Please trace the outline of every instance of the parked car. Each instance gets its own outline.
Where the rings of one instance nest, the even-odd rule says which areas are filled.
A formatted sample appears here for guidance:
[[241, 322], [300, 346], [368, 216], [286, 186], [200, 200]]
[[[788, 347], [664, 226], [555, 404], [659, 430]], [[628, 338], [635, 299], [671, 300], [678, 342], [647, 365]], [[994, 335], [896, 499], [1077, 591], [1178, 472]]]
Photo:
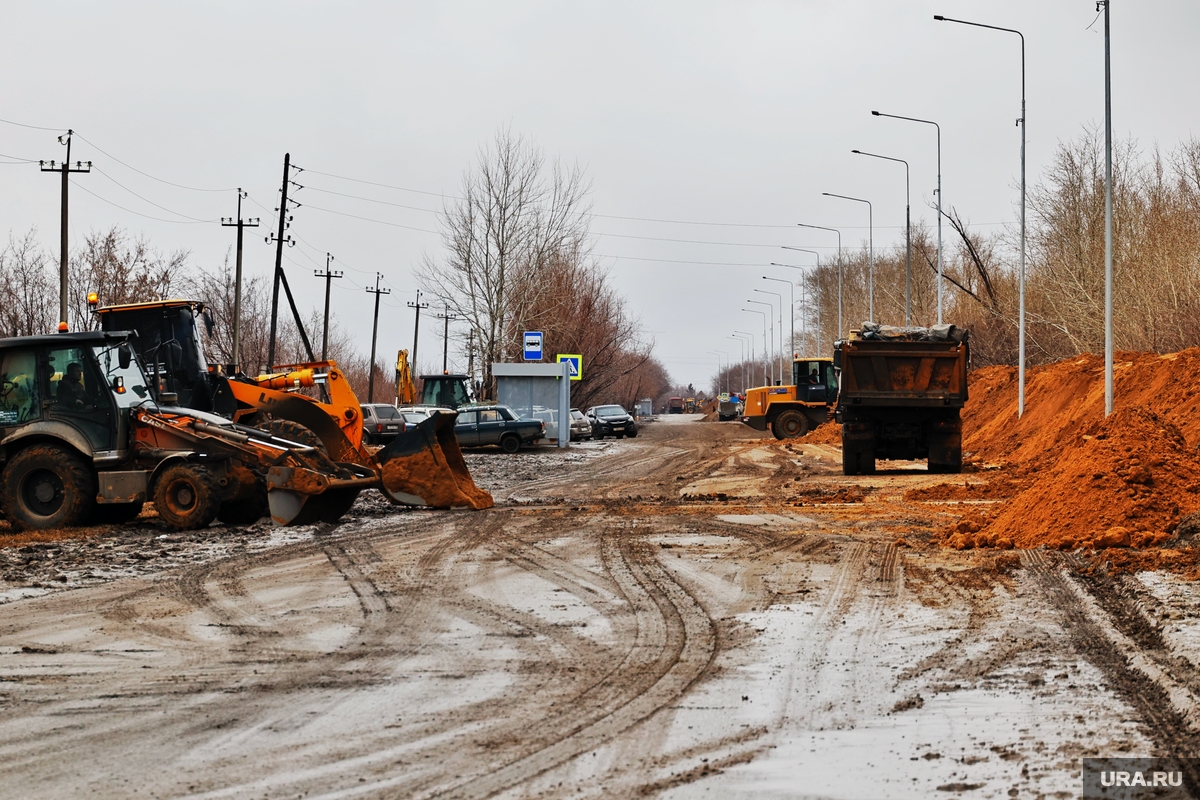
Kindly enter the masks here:
[[370, 403], [361, 405], [363, 418], [363, 436], [365, 441], [370, 444], [385, 444], [390, 442], [406, 429], [405, 421], [398, 409], [392, 405], [379, 403]]
[[570, 429], [570, 438], [576, 440], [588, 440], [592, 438], [592, 427], [591, 423], [585, 415], [578, 409], [572, 408], [570, 411], [571, 418]]
[[459, 409], [455, 427], [456, 436], [460, 447], [499, 445], [505, 453], [515, 453], [524, 445], [531, 444], [544, 437], [544, 423], [538, 420], [522, 419], [506, 405], [465, 407]]
[[453, 409], [442, 407], [420, 405], [422, 406], [412, 406], [400, 407], [398, 410], [405, 421], [406, 425], [406, 430], [410, 430], [420, 423], [426, 420], [434, 411], [449, 414], [453, 414], [457, 413]]
[[633, 418], [623, 407], [616, 405], [603, 405], [589, 408], [585, 415], [591, 424], [593, 438], [602, 439], [606, 436], [614, 436], [618, 438], [624, 436], [632, 438], [637, 436], [637, 429]]

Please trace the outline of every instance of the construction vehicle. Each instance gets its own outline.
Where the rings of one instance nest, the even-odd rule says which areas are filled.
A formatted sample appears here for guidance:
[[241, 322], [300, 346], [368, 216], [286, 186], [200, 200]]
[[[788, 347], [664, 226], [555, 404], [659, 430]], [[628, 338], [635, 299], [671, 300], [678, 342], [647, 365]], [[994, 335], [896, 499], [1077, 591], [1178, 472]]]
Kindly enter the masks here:
[[670, 397], [667, 406], [667, 413], [672, 414], [680, 414], [684, 413], [684, 399], [681, 397]]
[[408, 358], [408, 350], [400, 350], [397, 357], [396, 376], [396, 388], [397, 404], [401, 407], [432, 407], [456, 410], [464, 406], [472, 405], [477, 402], [471, 387], [470, 376], [463, 374], [444, 373], [439, 375], [421, 375], [422, 391], [418, 402]]
[[723, 392], [718, 396], [717, 411], [719, 421], [728, 421], [736, 419], [740, 416], [742, 408], [740, 401], [736, 396], [728, 392]]
[[[202, 528], [217, 518], [233, 523], [251, 522], [278, 505], [287, 522], [334, 521], [346, 511], [363, 488], [380, 483], [375, 471], [333, 462], [318, 448], [203, 412], [159, 405], [125, 332], [86, 332], [2, 339], [0, 347], [0, 509], [17, 529], [44, 529], [94, 522], [125, 522], [138, 516], [146, 499], [153, 498], [158, 515], [168, 526], [178, 529]], [[156, 397], [166, 405], [176, 398], [165, 391]]]
[[792, 363], [791, 384], [785, 385], [764, 386], [747, 389], [743, 403], [742, 421], [756, 430], [765, 431], [769, 429], [778, 440], [803, 436], [829, 419], [831, 408], [836, 401], [838, 386], [833, 360], [829, 358], [795, 358]]
[[696, 401], [694, 397], [689, 397], [684, 400], [684, 405], [686, 413], [691, 414], [696, 412]]
[[[453, 414], [434, 415], [375, 454], [364, 448], [361, 407], [347, 379], [332, 360], [276, 366], [271, 373], [252, 378], [241, 374], [229, 375], [229, 367], [209, 366], [204, 357], [197, 320], [203, 320], [211, 331], [211, 317], [201, 301], [176, 299], [95, 308], [104, 331], [132, 331], [138, 335], [130, 341], [145, 365], [151, 390], [162, 406], [162, 394], [173, 395], [172, 402], [182, 408], [213, 413], [243, 426], [260, 429], [286, 440], [319, 448], [332, 464], [348, 465], [346, 469], [375, 476], [374, 483], [393, 501], [412, 505], [491, 507], [491, 496], [475, 487], [453, 434]], [[289, 504], [281, 500], [286, 487], [276, 482], [271, 516], [282, 525], [292, 523], [304, 505], [305, 491], [297, 492]], [[405, 458], [412, 462], [408, 467], [394, 462]], [[304, 392], [321, 392], [320, 400]], [[95, 296], [89, 296], [89, 303], [98, 306]]]
[[865, 322], [861, 331], [853, 331], [850, 339], [835, 343], [834, 365], [841, 371], [841, 385], [835, 419], [842, 425], [843, 474], [873, 474], [877, 459], [928, 459], [929, 472], [960, 473], [962, 464], [960, 413], [968, 396], [969, 332], [949, 324], [928, 328], [894, 328]]

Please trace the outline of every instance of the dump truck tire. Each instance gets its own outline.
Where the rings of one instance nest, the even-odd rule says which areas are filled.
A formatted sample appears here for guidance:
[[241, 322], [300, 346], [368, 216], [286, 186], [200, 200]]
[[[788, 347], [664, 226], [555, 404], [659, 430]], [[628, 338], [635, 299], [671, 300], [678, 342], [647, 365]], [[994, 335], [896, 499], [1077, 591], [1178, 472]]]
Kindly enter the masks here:
[[94, 472], [80, 457], [57, 445], [34, 445], [16, 454], [5, 468], [0, 489], [7, 519], [18, 530], [50, 529], [85, 524], [95, 507], [96, 479]]
[[168, 466], [157, 480], [154, 495], [155, 506], [159, 515], [170, 527], [181, 530], [199, 529], [207, 526], [217, 517], [220, 507], [220, 497], [219, 484], [207, 469], [199, 465], [186, 463]]
[[519, 436], [515, 434], [507, 434], [500, 439], [500, 446], [503, 451], [508, 454], [515, 454], [521, 449], [521, 440]]
[[772, 432], [776, 439], [796, 438], [806, 435], [809, 430], [809, 420], [803, 413], [793, 410], [789, 410], [780, 414], [772, 424]]

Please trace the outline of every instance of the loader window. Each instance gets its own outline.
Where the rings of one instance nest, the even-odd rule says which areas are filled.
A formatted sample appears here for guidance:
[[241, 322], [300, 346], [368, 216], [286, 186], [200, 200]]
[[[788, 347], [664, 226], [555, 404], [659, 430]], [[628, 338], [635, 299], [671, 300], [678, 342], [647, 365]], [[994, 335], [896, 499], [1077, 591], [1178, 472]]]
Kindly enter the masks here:
[[136, 360], [131, 361], [128, 367], [121, 369], [117, 344], [107, 346], [95, 348], [95, 354], [103, 375], [103, 379], [110, 393], [114, 396], [119, 407], [124, 408], [135, 406], [150, 398], [148, 382]]
[[50, 395], [58, 407], [73, 411], [82, 411], [95, 407], [99, 398], [99, 387], [100, 381], [91, 362], [89, 351], [83, 348], [63, 348], [49, 351], [48, 358], [50, 377]]
[[9, 351], [0, 356], [0, 426], [19, 424], [38, 417], [40, 413], [39, 395], [36, 379], [36, 360], [33, 351]]

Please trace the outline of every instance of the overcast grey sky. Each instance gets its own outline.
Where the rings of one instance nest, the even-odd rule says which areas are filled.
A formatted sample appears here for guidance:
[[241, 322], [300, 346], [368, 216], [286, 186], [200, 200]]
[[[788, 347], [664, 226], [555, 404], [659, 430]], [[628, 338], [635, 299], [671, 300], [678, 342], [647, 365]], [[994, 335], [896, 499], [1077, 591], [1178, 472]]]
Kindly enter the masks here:
[[[413, 270], [424, 255], [441, 253], [436, 211], [500, 125], [533, 137], [548, 155], [583, 164], [593, 181], [596, 247], [675, 379], [707, 386], [718, 349], [738, 353], [732, 330], [758, 330], [762, 323], [738, 310], [765, 273], [782, 244], [834, 251], [834, 235], [793, 228], [796, 221], [841, 228], [846, 245], [866, 236], [866, 216], [860, 205], [820, 196], [826, 190], [874, 202], [877, 248], [903, 237], [903, 168], [849, 153], [853, 147], [908, 159], [912, 167], [914, 218], [935, 198], [936, 154], [932, 127], [871, 117], [870, 109], [936, 120], [942, 125], [944, 200], [977, 225], [997, 226], [1015, 221], [1019, 167], [1020, 53], [1016, 36], [932, 21], [935, 13], [1023, 30], [1027, 40], [1029, 176], [1034, 181], [1059, 142], [1103, 121], [1103, 36], [1093, 0], [843, 0], [839, 2], [492, 2], [318, 3], [6, 2], [0, 19], [0, 120], [79, 131], [71, 158], [91, 160], [104, 172], [79, 177], [71, 199], [71, 242], [116, 223], [163, 249], [187, 248], [197, 263], [218, 264], [233, 241], [233, 230], [189, 221], [234, 215], [236, 186], [251, 192], [247, 212], [272, 227], [284, 151], [307, 170], [292, 231], [301, 242], [284, 265], [303, 305], [319, 305], [324, 283], [311, 274], [331, 251], [348, 277], [336, 283], [332, 307], [344, 325], [369, 346], [371, 298], [363, 289], [379, 269], [392, 289], [381, 323], [380, 353], [411, 346]], [[1117, 1], [1113, 10], [1114, 133], [1168, 149], [1200, 128], [1194, 83], [1200, 72], [1200, 4], [1192, 0]], [[48, 248], [58, 251], [58, 180], [27, 164], [0, 164], [0, 221], [18, 235], [35, 224]], [[0, 124], [0, 158], [62, 159], [54, 132]], [[246, 252], [247, 271], [269, 275], [274, 249], [251, 237]], [[440, 329], [422, 324], [422, 364], [440, 347]], [[141, 175], [115, 159], [166, 181], [224, 192], [182, 190]], [[404, 188], [390, 189], [319, 175], [316, 171]], [[391, 204], [321, 193], [317, 188]]]

